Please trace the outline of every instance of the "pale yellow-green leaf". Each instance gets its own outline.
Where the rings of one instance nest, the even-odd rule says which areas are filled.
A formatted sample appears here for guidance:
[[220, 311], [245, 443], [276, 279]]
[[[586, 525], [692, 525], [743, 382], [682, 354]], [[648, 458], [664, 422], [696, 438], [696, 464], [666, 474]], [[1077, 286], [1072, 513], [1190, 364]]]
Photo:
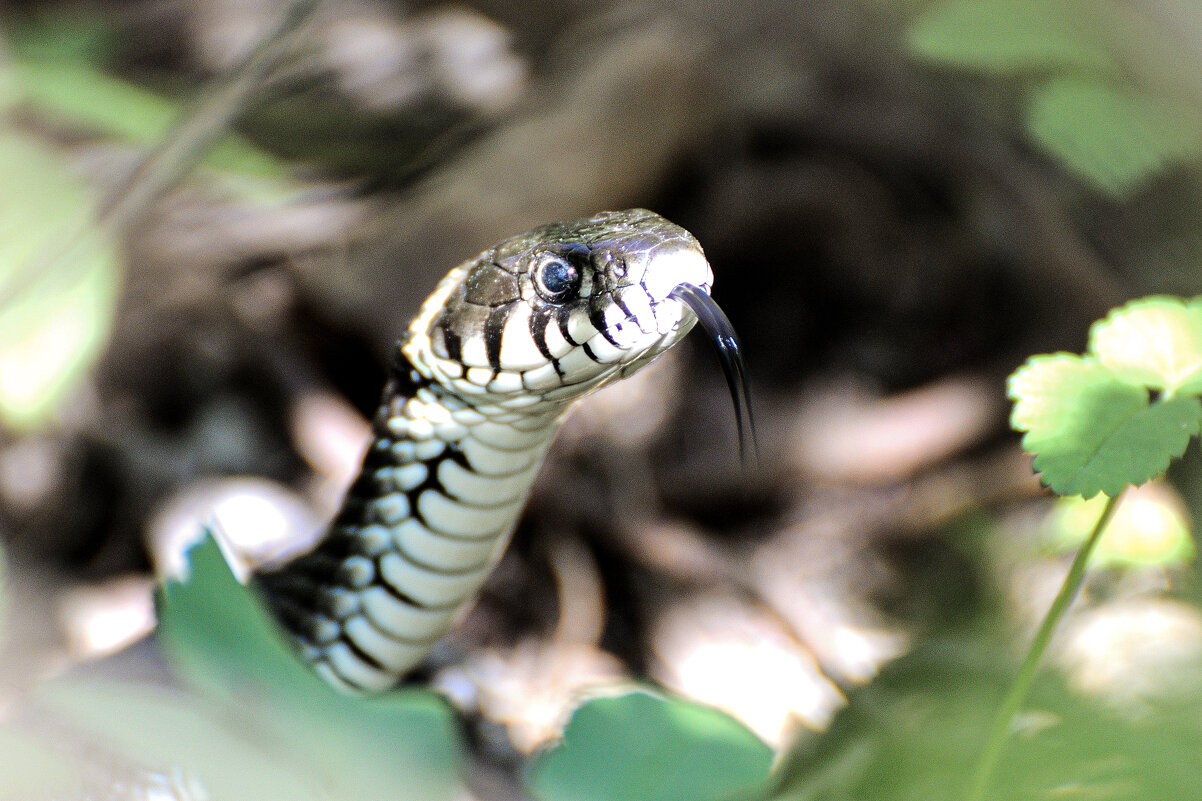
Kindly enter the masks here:
[[[1195, 555], [1195, 546], [1184, 504], [1173, 489], [1163, 482], [1151, 482], [1124, 494], [1092, 557], [1094, 564], [1102, 566], [1170, 566], [1192, 561]], [[1049, 544], [1057, 551], [1073, 550], [1080, 546], [1098, 519], [1107, 500], [1101, 496], [1088, 500], [1073, 496], [1058, 499], [1047, 521], [1046, 528]]]
[[1111, 313], [1091, 328], [1089, 348], [1102, 364], [1123, 379], [1165, 392], [1196, 391], [1202, 387], [1202, 306], [1171, 297], [1150, 297], [1131, 302]]
[[1015, 430], [1024, 431], [1023, 448], [1036, 456], [1032, 464], [1041, 474], [1041, 480], [1058, 494], [1092, 497], [1099, 492], [1114, 497], [1129, 484], [1140, 484], [1165, 471], [1172, 460], [1181, 456], [1202, 423], [1202, 402], [1192, 395], [1152, 400], [1146, 387], [1124, 380], [1091, 355], [1084, 357], [1062, 353], [1032, 357], [1008, 379], [1008, 395], [1014, 402], [1010, 423]]
[[92, 224], [94, 200], [87, 188], [69, 172], [65, 163], [52, 149], [14, 131], [0, 131], [0, 175], [4, 175], [4, 191], [0, 193], [0, 424], [23, 430], [41, 425], [88, 371], [103, 349], [113, 317], [121, 276], [115, 245]]

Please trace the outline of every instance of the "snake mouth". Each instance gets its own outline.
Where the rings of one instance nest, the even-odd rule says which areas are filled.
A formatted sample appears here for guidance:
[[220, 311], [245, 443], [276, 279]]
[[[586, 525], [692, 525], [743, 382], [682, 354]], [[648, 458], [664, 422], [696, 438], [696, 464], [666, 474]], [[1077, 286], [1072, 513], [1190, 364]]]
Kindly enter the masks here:
[[680, 283], [669, 292], [668, 298], [678, 301], [692, 311], [715, 349], [724, 373], [734, 408], [740, 447], [740, 455], [745, 465], [753, 465], [757, 457], [757, 448], [755, 428], [750, 402], [750, 391], [743, 351], [731, 321], [706, 290], [689, 283]]

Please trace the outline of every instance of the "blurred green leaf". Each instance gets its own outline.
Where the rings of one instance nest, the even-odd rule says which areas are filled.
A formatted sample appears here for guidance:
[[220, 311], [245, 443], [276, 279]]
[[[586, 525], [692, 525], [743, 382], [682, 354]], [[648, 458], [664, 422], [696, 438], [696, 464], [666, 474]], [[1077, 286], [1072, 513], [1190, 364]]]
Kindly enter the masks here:
[[81, 61], [102, 58], [113, 51], [121, 40], [118, 18], [100, 8], [80, 5], [58, 6], [51, 4], [37, 4], [24, 13], [6, 15], [5, 39], [13, 55], [18, 59], [35, 58]]
[[86, 62], [49, 60], [22, 61], [17, 67], [20, 83], [28, 101], [43, 110], [57, 114], [75, 126], [119, 137], [142, 144], [155, 144], [169, 128], [179, 112], [178, 105], [159, 95], [140, 89], [132, 84], [103, 74]]
[[189, 574], [184, 580], [168, 580], [159, 593], [160, 639], [173, 658], [173, 665], [200, 693], [218, 703], [214, 711], [270, 735], [323, 787], [339, 798], [433, 801], [452, 798], [461, 792], [461, 743], [453, 714], [441, 696], [422, 690], [401, 690], [374, 698], [358, 698], [338, 694], [302, 664], [256, 597], [233, 576], [215, 540], [208, 534], [189, 554]]
[[1110, 59], [1105, 50], [1088, 36], [1088, 32], [1072, 8], [1053, 0], [949, 0], [928, 6], [909, 29], [907, 37], [910, 48], [924, 58], [942, 64], [991, 72], [1022, 72], [1065, 67], [1097, 70], [1109, 67]]
[[7, 563], [2, 540], [0, 542], [0, 647], [3, 646], [9, 614]]
[[1034, 90], [1029, 102], [1026, 124], [1036, 142], [1071, 169], [1111, 195], [1122, 198], [1167, 165], [1202, 153], [1202, 136], [1197, 115], [1128, 89], [1118, 89], [1097, 78], [1069, 76], [1049, 81]]
[[210, 798], [253, 801], [316, 801], [330, 797], [294, 754], [291, 758], [281, 743], [248, 719], [240, 720], [227, 709], [216, 709], [206, 701], [163, 688], [111, 682], [77, 680], [52, 682], [39, 688], [34, 697], [38, 707], [69, 723], [73, 731], [113, 752], [116, 756], [147, 768], [192, 775]]
[[1008, 379], [1008, 395], [1014, 402], [1011, 424], [1017, 430], [1024, 431], [1023, 448], [1035, 455], [1034, 466], [1045, 484], [1061, 495], [1082, 495], [1087, 498], [1102, 492], [1113, 497], [1128, 484], [1139, 484], [1166, 470], [1171, 459], [1181, 456], [1202, 421], [1202, 405], [1196, 397], [1162, 398], [1152, 403], [1146, 388], [1125, 381], [1091, 356], [1083, 357], [1063, 353], [1032, 357]]
[[[934, 641], [887, 667], [870, 686], [856, 690], [826, 733], [805, 737], [782, 761], [776, 798], [780, 801], [920, 801], [963, 798], [969, 774], [1014, 669], [1003, 639], [984, 629], [978, 636]], [[1146, 707], [1140, 715], [1127, 717], [1109, 709], [1103, 702], [1075, 694], [1053, 673], [1041, 678], [1018, 720], [989, 797], [998, 801], [1049, 801], [1053, 799], [1105, 799], [1109, 801], [1175, 801], [1195, 798], [1202, 783], [1202, 762], [1197, 759], [1198, 742], [1202, 742], [1202, 698], [1190, 696]]]
[[534, 794], [544, 801], [700, 801], [728, 798], [754, 791], [765, 783], [773, 756], [771, 749], [740, 723], [715, 709], [642, 691], [615, 697], [595, 698], [584, 703], [573, 715], [560, 744], [541, 756], [532, 766], [529, 783]]
[[37, 801], [75, 797], [82, 795], [83, 789], [80, 775], [70, 761], [30, 736], [0, 728], [0, 796], [0, 801]]
[[120, 268], [116, 250], [109, 238], [92, 224], [93, 197], [52, 150], [13, 131], [0, 131], [0, 172], [5, 178], [6, 191], [0, 197], [0, 422], [23, 430], [41, 425], [93, 364], [107, 339], [120, 286]]
[[[78, 126], [148, 147], [156, 145], [166, 135], [183, 112], [182, 104], [99, 71], [87, 62], [36, 59], [19, 63], [19, 85], [27, 101]], [[228, 134], [217, 143], [203, 160], [205, 166], [244, 176], [282, 180], [288, 177], [288, 169], [285, 164], [259, 149], [238, 134]]]
[[[1094, 552], [1091, 561], [1092, 565], [1127, 567], [1180, 565], [1194, 559], [1195, 548], [1184, 506], [1169, 486], [1161, 482], [1152, 482], [1125, 494]], [[1051, 547], [1060, 552], [1074, 551], [1083, 543], [1101, 515], [1105, 502], [1101, 496], [1088, 500], [1075, 496], [1058, 499], [1046, 523], [1046, 531]]]

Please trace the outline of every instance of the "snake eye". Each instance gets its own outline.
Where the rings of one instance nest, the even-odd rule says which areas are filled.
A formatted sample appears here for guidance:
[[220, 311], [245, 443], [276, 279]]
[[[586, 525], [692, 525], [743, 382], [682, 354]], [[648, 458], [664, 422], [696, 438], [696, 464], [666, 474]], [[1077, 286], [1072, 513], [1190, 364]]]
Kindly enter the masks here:
[[534, 284], [538, 294], [546, 300], [553, 303], [561, 303], [574, 297], [580, 290], [583, 276], [578, 268], [561, 256], [549, 254], [541, 259], [535, 267], [533, 273]]

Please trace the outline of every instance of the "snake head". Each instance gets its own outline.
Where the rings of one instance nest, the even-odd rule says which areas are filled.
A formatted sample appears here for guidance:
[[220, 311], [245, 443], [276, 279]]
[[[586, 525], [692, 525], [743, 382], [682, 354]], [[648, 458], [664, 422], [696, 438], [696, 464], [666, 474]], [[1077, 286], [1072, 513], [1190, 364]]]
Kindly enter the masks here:
[[672, 294], [677, 287], [687, 284], [708, 296], [713, 274], [698, 242], [688, 231], [647, 210], [634, 209], [546, 225], [505, 241], [452, 271], [429, 298], [407, 334], [401, 348], [417, 370], [473, 406], [495, 404], [502, 409], [519, 409], [542, 403], [558, 409], [598, 387], [634, 373], [680, 340], [698, 320], [689, 305]]

